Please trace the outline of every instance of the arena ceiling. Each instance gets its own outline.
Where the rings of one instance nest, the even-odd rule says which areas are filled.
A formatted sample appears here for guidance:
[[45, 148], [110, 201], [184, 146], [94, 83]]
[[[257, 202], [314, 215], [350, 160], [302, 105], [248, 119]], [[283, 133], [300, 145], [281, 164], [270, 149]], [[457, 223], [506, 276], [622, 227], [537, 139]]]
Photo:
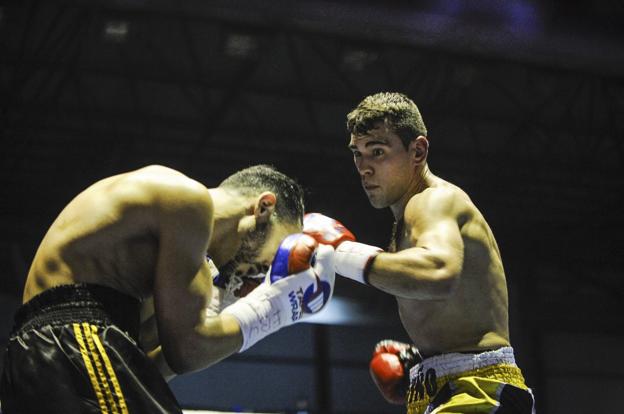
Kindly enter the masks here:
[[[518, 286], [519, 295], [534, 305], [532, 317], [541, 324], [571, 330], [623, 331], [615, 310], [624, 296], [622, 272], [624, 246], [622, 205], [624, 158], [624, 8], [615, 1], [485, 1], [481, 3], [445, 0], [421, 2], [321, 1], [190, 0], [32, 1], [0, 2], [0, 127], [2, 138], [1, 257], [4, 293], [18, 296], [28, 264], [49, 223], [73, 195], [98, 178], [153, 163], [166, 164], [212, 186], [239, 167], [268, 162], [298, 179], [308, 190], [308, 208], [338, 217], [364, 241], [386, 245], [391, 224], [390, 212], [372, 210], [361, 191], [347, 146], [344, 116], [364, 95], [383, 90], [403, 91], [421, 107], [431, 140], [430, 166], [434, 172], [464, 187], [488, 218], [499, 240], [511, 282]], [[391, 298], [343, 281], [338, 286], [339, 295], [386, 308]], [[579, 308], [578, 303], [591, 304], [592, 312]]]

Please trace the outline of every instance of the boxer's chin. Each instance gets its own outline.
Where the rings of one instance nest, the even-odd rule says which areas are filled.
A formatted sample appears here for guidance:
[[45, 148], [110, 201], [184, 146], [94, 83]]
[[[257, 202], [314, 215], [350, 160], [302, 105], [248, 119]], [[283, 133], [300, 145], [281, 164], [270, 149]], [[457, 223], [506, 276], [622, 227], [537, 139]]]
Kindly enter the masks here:
[[377, 197], [370, 197], [369, 195], [369, 201], [372, 207], [376, 209], [384, 209], [390, 206], [389, 205], [385, 200], [380, 199]]
[[219, 272], [228, 279], [232, 276], [244, 277], [261, 272], [263, 270], [259, 268], [257, 272], [251, 271], [255, 266], [256, 260], [267, 237], [266, 227], [261, 229], [250, 232], [242, 241], [241, 246], [233, 259], [224, 264], [219, 268]]

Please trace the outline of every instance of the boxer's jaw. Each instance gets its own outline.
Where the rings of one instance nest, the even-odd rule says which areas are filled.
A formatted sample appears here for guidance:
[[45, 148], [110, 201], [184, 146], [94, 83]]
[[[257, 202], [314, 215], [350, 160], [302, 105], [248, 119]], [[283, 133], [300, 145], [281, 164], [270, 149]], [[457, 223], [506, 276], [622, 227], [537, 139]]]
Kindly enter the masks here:
[[274, 257], [280, 243], [284, 238], [290, 234], [301, 232], [301, 225], [297, 223], [281, 223], [273, 219], [270, 224], [263, 225], [259, 224], [257, 229], [250, 232], [243, 238], [240, 248], [234, 257], [222, 266], [220, 268], [220, 272], [225, 275], [249, 276], [250, 272], [254, 274], [261, 273], [266, 273]]

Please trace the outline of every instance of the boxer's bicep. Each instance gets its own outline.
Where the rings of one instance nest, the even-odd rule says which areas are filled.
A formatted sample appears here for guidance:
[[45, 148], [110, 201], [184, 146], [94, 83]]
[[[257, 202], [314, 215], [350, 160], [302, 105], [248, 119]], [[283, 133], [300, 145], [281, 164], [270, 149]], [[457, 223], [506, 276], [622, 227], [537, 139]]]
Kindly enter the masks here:
[[418, 236], [419, 237], [415, 247], [428, 257], [435, 267], [442, 269], [448, 274], [458, 276], [461, 272], [463, 264], [463, 241], [456, 220], [448, 218], [444, 220], [439, 220], [434, 223]]
[[463, 264], [463, 242], [458, 219], [465, 209], [465, 202], [459, 198], [455, 191], [444, 189], [435, 189], [414, 203], [408, 203], [405, 215], [405, 221], [410, 231], [410, 243], [414, 248], [427, 257], [432, 266], [451, 276], [458, 276], [461, 272]]

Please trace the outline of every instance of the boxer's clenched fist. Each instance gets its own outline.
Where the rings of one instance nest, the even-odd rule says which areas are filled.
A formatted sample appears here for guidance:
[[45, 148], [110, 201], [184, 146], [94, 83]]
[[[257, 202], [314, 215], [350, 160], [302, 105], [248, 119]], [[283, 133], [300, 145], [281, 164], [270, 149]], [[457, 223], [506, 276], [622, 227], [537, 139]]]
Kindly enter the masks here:
[[327, 244], [331, 245], [336, 249], [335, 264], [336, 273], [361, 283], [368, 284], [366, 276], [367, 271], [373, 259], [383, 250], [377, 247], [355, 242], [355, 236], [341, 223], [334, 219], [319, 213], [309, 213], [304, 216], [304, 221], [303, 232], [310, 235], [321, 244]]
[[378, 342], [374, 350], [369, 366], [370, 373], [373, 380], [383, 396], [388, 402], [396, 404], [404, 404], [406, 392], [409, 384], [409, 372], [410, 368], [421, 361], [422, 359], [417, 349], [413, 345], [391, 340], [383, 340]]
[[243, 337], [243, 344], [239, 352], [243, 351], [270, 334], [284, 327], [300, 321], [324, 308], [332, 295], [335, 277], [334, 266], [334, 249], [328, 245], [318, 245], [311, 237], [304, 234], [295, 234], [289, 236], [281, 243], [265, 281], [245, 297], [224, 309], [222, 313], [231, 315], [238, 321]]

